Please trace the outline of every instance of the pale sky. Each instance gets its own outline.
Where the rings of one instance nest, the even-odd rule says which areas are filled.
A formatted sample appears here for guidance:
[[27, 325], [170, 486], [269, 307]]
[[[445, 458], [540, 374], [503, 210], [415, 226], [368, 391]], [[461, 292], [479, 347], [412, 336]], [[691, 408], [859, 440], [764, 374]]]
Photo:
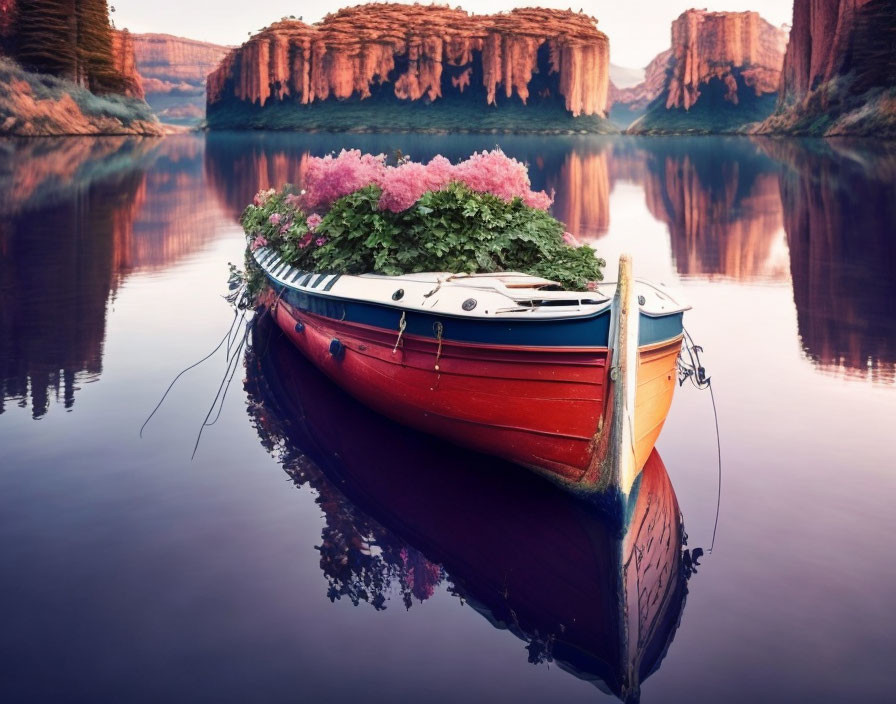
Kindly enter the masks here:
[[[452, 0], [451, 6], [460, 5], [468, 11], [481, 14], [502, 11], [517, 6], [538, 6], [577, 10], [582, 9], [598, 19], [598, 27], [610, 37], [611, 63], [627, 67], [643, 67], [657, 54], [669, 46], [670, 23], [682, 12], [696, 5], [715, 11], [733, 11], [756, 10], [768, 21], [777, 26], [791, 21], [792, 3], [788, 0], [697, 0], [693, 3], [674, 0], [553, 0]], [[285, 0], [109, 0], [116, 10], [112, 16], [117, 27], [129, 29], [134, 32], [160, 32], [223, 44], [241, 44], [252, 33], [287, 15], [302, 16], [306, 22], [316, 22], [327, 13], [348, 5], [359, 4], [350, 0], [317, 0], [310, 2]]]

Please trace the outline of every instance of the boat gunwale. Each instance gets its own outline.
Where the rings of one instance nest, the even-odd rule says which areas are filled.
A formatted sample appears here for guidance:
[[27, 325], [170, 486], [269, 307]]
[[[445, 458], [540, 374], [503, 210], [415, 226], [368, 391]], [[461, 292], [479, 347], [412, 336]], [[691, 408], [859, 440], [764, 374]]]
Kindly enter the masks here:
[[[499, 318], [495, 316], [469, 315], [438, 311], [417, 307], [401, 306], [373, 300], [336, 295], [328, 291], [299, 288], [292, 284], [281, 282], [266, 271], [266, 275], [275, 286], [288, 289], [297, 293], [315, 296], [332, 300], [365, 304], [401, 313], [410, 312], [467, 321], [477, 321], [493, 323], [500, 323], [506, 321], [516, 323], [561, 323], [565, 321], [580, 320], [586, 320], [610, 314], [611, 301], [597, 310], [577, 315], [573, 314], [554, 317], [546, 315], [542, 317], [514, 317], [506, 316]], [[674, 311], [668, 315], [676, 314], [681, 311]]]
[[[253, 259], [273, 285], [300, 293], [317, 296], [331, 300], [361, 303], [399, 312], [418, 312], [452, 319], [490, 321], [498, 320], [498, 310], [492, 315], [485, 316], [480, 313], [469, 313], [463, 314], [431, 310], [416, 306], [393, 304], [381, 301], [335, 294], [331, 290], [301, 286], [284, 280], [272, 273], [271, 269], [260, 261], [258, 256], [253, 252]], [[547, 313], [536, 317], [512, 315], [516, 311], [503, 313], [501, 320], [517, 322], [561, 322], [567, 320], [587, 320], [609, 313], [612, 307], [612, 297], [598, 303], [584, 303], [579, 302], [578, 306], [595, 306], [595, 310], [580, 313], [575, 311], [560, 315]], [[676, 306], [672, 310], [660, 312], [644, 311], [639, 305], [639, 314], [651, 318], [661, 318], [686, 312], [691, 306], [682, 305], [653, 283], [637, 278], [636, 283], [642, 283], [662, 293]], [[368, 277], [383, 280], [393, 279], [400, 281], [402, 277], [374, 274], [356, 275], [319, 272], [302, 272], [309, 275], [321, 277], [332, 276], [338, 277], [349, 276], [360, 279]], [[587, 292], [567, 291], [572, 296]], [[610, 285], [615, 282], [600, 282], [601, 286]], [[471, 289], [484, 290], [483, 287], [470, 286]], [[525, 310], [525, 312], [535, 311], [537, 307]], [[517, 300], [509, 298], [513, 303], [518, 304]], [[562, 306], [551, 306], [561, 310]], [[296, 268], [288, 265], [290, 270]], [[603, 296], [601, 292], [593, 292]], [[458, 284], [451, 284], [459, 288]], [[500, 294], [497, 289], [492, 289]]]

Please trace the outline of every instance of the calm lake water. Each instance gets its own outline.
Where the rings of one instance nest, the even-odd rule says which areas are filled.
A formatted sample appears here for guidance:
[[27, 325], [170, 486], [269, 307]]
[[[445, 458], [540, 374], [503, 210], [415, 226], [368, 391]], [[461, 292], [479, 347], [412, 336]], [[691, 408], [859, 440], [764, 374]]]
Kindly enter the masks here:
[[556, 190], [555, 214], [605, 256], [612, 277], [619, 252], [632, 252], [637, 275], [674, 285], [693, 306], [685, 324], [704, 350], [718, 408], [723, 464], [721, 514], [711, 555], [717, 491], [716, 444], [710, 395], [686, 385], [679, 390], [657, 447], [681, 509], [690, 557], [705, 551], [680, 598], [670, 605], [671, 641], [642, 657], [642, 702], [892, 701], [896, 621], [896, 471], [891, 454], [896, 403], [896, 151], [877, 144], [730, 139], [536, 138], [488, 136], [254, 134], [185, 135], [159, 140], [112, 138], [0, 142], [0, 697], [4, 701], [614, 701], [613, 687], [558, 643], [576, 637], [612, 652], [615, 636], [581, 624], [603, 623], [607, 601], [587, 591], [608, 534], [601, 518], [528, 474], [395, 427], [334, 390], [268, 327], [260, 326], [191, 462], [195, 439], [226, 370], [225, 350], [183, 376], [140, 438], [139, 429], [175, 374], [213, 349], [234, 318], [225, 299], [228, 262], [243, 261], [239, 213], [258, 188], [298, 181], [306, 156], [344, 147], [455, 159], [494, 145], [529, 163], [535, 187]]

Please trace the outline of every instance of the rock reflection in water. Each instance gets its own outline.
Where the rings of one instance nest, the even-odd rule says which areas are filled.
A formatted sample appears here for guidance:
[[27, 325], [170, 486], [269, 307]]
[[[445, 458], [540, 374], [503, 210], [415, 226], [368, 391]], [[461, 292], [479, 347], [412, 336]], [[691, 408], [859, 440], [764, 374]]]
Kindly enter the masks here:
[[778, 192], [777, 165], [754, 145], [742, 139], [727, 139], [722, 150], [718, 141], [707, 142], [660, 139], [646, 147], [647, 170], [644, 184], [648, 209], [656, 217], [668, 224], [673, 255], [678, 273], [687, 276], [720, 276], [737, 280], [765, 279], [787, 280], [786, 259], [776, 256], [775, 245], [780, 241], [782, 232], [781, 204]]
[[763, 148], [786, 166], [779, 177], [799, 333], [806, 355], [822, 369], [868, 378], [875, 382], [892, 383], [896, 377], [896, 186], [896, 146], [876, 143], [839, 141], [758, 140]]
[[215, 234], [216, 207], [203, 196], [203, 141], [194, 137], [161, 141], [124, 137], [50, 139], [0, 143], [0, 305], [0, 414], [7, 400], [31, 407], [35, 419], [45, 415], [53, 398], [61, 399], [65, 408], [72, 407], [77, 386], [101, 375], [107, 305], [129, 272], [164, 267], [201, 246]]
[[319, 551], [329, 597], [385, 608], [393, 595], [407, 608], [430, 597], [440, 585], [478, 611], [497, 628], [508, 629], [525, 642], [531, 663], [551, 661], [627, 701], [638, 700], [641, 681], [658, 668], [677, 629], [687, 593], [687, 579], [693, 567], [690, 552], [682, 549], [683, 533], [676, 497], [658, 454], [650, 456], [629, 524], [624, 528], [523, 469], [457, 449], [395, 425], [352, 400], [315, 370], [268, 321], [254, 330], [253, 347], [246, 355], [249, 414], [266, 449], [276, 454], [295, 484], [314, 488], [326, 520]]

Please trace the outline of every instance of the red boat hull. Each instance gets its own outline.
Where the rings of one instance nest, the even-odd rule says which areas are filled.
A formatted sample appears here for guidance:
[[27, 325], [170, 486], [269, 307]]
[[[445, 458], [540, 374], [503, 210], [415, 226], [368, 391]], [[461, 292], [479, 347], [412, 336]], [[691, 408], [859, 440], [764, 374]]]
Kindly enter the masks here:
[[[283, 300], [269, 302], [274, 319], [295, 346], [336, 383], [373, 409], [401, 423], [536, 470], [568, 484], [585, 486], [594, 482], [600, 432], [608, 402], [608, 348], [529, 348], [481, 345], [403, 335], [362, 324], [320, 316], [293, 308]], [[671, 386], [667, 391], [654, 380], [639, 400], [649, 402], [651, 418], [664, 418], [671, 399]], [[650, 436], [635, 440], [638, 469], [646, 461], [659, 430], [653, 421]], [[342, 347], [334, 353], [330, 344], [335, 338]], [[679, 347], [674, 341], [671, 369]]]

